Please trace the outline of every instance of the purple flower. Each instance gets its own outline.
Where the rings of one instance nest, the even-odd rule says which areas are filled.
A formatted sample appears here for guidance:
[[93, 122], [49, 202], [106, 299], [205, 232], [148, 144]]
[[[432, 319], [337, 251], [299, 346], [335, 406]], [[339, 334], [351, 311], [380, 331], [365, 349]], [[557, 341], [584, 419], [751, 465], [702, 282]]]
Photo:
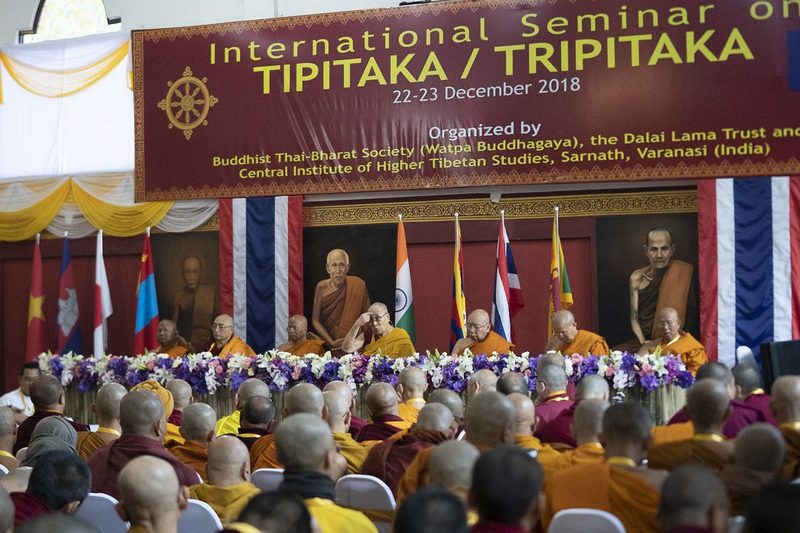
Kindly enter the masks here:
[[688, 389], [694, 382], [695, 380], [690, 371], [680, 371], [676, 373], [674, 382], [681, 388]]
[[648, 373], [641, 376], [640, 379], [640, 384], [647, 394], [651, 393], [659, 387], [658, 377], [653, 374]]

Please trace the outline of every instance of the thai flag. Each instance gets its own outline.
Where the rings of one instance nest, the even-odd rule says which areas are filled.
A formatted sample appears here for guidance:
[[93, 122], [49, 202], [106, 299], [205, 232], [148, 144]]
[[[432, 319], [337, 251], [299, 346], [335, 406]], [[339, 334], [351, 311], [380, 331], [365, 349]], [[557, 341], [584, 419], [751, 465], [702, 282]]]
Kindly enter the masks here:
[[773, 177], [706, 180], [698, 182], [698, 215], [701, 322], [701, 339], [710, 357], [730, 365], [734, 364], [737, 346], [748, 346], [759, 359], [759, 345], [764, 342], [781, 341], [800, 338], [800, 177]]
[[222, 311], [231, 315], [234, 320], [234, 334], [244, 339], [259, 354], [287, 341], [286, 331], [289, 315], [303, 313], [302, 197], [283, 197], [232, 199], [220, 199], [220, 303]]
[[113, 312], [109, 286], [103, 256], [103, 231], [102, 229], [97, 233], [96, 254], [95, 283], [94, 292], [94, 312], [93, 355], [96, 357], [101, 357], [105, 355], [105, 350], [107, 346], [107, 319]]
[[76, 287], [70, 253], [68, 236], [65, 232], [60, 275], [57, 323], [57, 352], [62, 355], [71, 351], [77, 354], [82, 353], [82, 345], [79, 320], [80, 315]]
[[504, 222], [504, 211], [501, 211], [501, 221], [497, 245], [495, 287], [492, 313], [494, 330], [508, 341], [512, 342], [512, 329], [511, 320], [525, 305], [523, 296], [508, 236]]
[[137, 287], [137, 302], [133, 354], [138, 355], [143, 353], [148, 349], [152, 350], [158, 347], [157, 333], [159, 320], [159, 311], [158, 307], [150, 241], [150, 228], [147, 228], [143, 245]]

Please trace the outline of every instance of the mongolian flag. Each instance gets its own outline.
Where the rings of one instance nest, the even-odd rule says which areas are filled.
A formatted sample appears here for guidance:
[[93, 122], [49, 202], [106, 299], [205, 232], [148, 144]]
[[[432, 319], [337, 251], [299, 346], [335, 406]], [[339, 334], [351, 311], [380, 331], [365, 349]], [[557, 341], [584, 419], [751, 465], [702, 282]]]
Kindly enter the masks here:
[[45, 319], [43, 308], [45, 297], [43, 291], [43, 282], [42, 261], [40, 247], [40, 234], [37, 233], [34, 250], [28, 313], [26, 355], [26, 361], [35, 360], [39, 354], [45, 351], [46, 344], [45, 333]]
[[494, 330], [508, 341], [512, 342], [512, 329], [511, 322], [513, 318], [525, 305], [520, 283], [504, 221], [504, 211], [501, 211], [501, 221], [497, 246], [495, 286], [492, 313]]
[[62, 355], [71, 351], [77, 354], [82, 353], [82, 346], [79, 321], [79, 308], [76, 287], [70, 253], [68, 236], [65, 232], [60, 275], [57, 326], [57, 352]]
[[564, 254], [559, 235], [558, 214], [558, 207], [556, 207], [553, 224], [552, 241], [551, 266], [550, 287], [550, 295], [548, 321], [548, 336], [553, 336], [552, 323], [552, 316], [555, 311], [569, 308], [573, 303], [573, 296], [569, 280]]
[[456, 342], [466, 336], [466, 298], [464, 292], [464, 281], [463, 254], [458, 213], [455, 213], [455, 236], [454, 259], [453, 296], [451, 318], [450, 350], [452, 350]]
[[402, 220], [402, 216], [400, 216], [397, 233], [396, 272], [395, 313], [395, 326], [402, 328], [408, 333], [413, 342], [416, 340], [415, 335], [415, 326], [413, 300], [413, 295], [410, 270], [404, 226]]
[[137, 306], [134, 339], [134, 346], [133, 355], [143, 354], [146, 350], [152, 350], [158, 347], [157, 333], [159, 320], [159, 314], [150, 241], [150, 228], [147, 228], [143, 246], [137, 285]]

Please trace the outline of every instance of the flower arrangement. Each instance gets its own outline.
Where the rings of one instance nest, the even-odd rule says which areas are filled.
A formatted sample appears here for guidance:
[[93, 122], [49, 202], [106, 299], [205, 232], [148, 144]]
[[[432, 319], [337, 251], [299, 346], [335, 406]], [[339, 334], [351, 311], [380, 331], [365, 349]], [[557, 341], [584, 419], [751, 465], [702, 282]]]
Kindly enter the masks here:
[[[464, 391], [472, 374], [480, 369], [488, 369], [499, 375], [513, 370], [526, 376], [531, 390], [535, 390], [536, 370], [540, 356], [532, 356], [526, 352], [522, 354], [474, 354], [453, 355], [436, 351], [393, 360], [380, 354], [371, 356], [356, 353], [335, 357], [330, 354], [297, 356], [284, 352], [270, 351], [251, 357], [235, 354], [224, 360], [207, 352], [172, 359], [165, 354], [150, 353], [138, 356], [109, 355], [97, 358], [73, 354], [59, 355], [44, 353], [39, 356], [39, 368], [58, 377], [65, 387], [75, 385], [80, 393], [84, 393], [101, 384], [116, 382], [128, 387], [149, 379], [154, 379], [164, 384], [171, 379], [178, 378], [187, 381], [197, 394], [213, 394], [221, 387], [238, 388], [244, 380], [255, 377], [267, 383], [275, 392], [286, 390], [296, 383], [307, 382], [322, 387], [331, 381], [342, 380], [356, 388], [376, 382], [397, 384], [400, 372], [408, 366], [417, 366], [427, 374], [430, 385], [435, 388], [443, 387], [458, 392]], [[608, 355], [564, 355], [565, 370], [571, 382], [578, 383], [584, 376], [597, 374], [605, 377], [615, 394], [624, 394], [625, 389], [640, 388], [646, 395], [668, 384], [688, 389], [694, 379], [678, 356], [657, 354], [641, 355], [615, 351]]]

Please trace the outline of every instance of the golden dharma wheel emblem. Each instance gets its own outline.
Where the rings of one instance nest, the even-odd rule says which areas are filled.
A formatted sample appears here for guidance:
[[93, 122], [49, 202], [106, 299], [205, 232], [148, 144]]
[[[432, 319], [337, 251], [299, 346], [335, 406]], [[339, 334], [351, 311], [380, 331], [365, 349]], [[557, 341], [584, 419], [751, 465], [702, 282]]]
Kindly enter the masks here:
[[166, 97], [158, 103], [158, 107], [165, 112], [169, 121], [168, 128], [177, 128], [182, 130], [187, 142], [191, 137], [194, 129], [199, 126], [208, 124], [206, 118], [210, 109], [218, 102], [218, 98], [210, 94], [206, 85], [207, 77], [200, 78], [194, 77], [191, 69], [187, 66], [184, 70], [181, 78], [173, 82], [167, 82], [168, 90]]

